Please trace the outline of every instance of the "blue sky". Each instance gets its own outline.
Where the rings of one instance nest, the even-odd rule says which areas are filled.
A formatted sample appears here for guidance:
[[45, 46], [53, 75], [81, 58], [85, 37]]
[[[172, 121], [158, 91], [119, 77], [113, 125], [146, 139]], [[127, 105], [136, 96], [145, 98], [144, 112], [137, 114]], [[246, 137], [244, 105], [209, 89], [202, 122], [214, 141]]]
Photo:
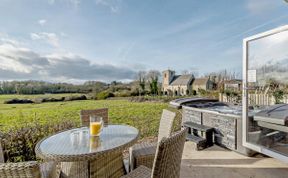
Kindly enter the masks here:
[[219, 0], [215, 1], [207, 0], [92, 0], [0, 0], [0, 80], [27, 79], [69, 82], [81, 82], [87, 80], [97, 80], [108, 81], [117, 80], [128, 81], [134, 78], [137, 71], [155, 69], [160, 71], [168, 68], [173, 69], [180, 73], [183, 69], [201, 74], [226, 69], [233, 71], [241, 71], [242, 65], [242, 38], [283, 25], [288, 24], [288, 4], [281, 0]]

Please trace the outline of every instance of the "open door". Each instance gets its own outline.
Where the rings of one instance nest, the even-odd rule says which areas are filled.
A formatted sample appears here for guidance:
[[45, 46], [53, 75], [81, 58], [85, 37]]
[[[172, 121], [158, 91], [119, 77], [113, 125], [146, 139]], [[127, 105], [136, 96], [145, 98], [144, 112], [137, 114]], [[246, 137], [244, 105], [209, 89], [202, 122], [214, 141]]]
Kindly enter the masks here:
[[288, 162], [288, 80], [288, 25], [287, 25], [247, 38], [243, 40], [243, 112], [243, 145], [246, 147], [275, 158]]

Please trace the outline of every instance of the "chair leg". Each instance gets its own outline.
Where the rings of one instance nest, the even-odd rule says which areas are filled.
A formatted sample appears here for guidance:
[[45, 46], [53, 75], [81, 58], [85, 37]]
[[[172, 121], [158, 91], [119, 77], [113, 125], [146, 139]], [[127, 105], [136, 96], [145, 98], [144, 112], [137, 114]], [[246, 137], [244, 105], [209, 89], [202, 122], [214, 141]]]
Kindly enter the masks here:
[[129, 150], [129, 172], [131, 172], [134, 168], [134, 162], [132, 152], [132, 147], [130, 147]]

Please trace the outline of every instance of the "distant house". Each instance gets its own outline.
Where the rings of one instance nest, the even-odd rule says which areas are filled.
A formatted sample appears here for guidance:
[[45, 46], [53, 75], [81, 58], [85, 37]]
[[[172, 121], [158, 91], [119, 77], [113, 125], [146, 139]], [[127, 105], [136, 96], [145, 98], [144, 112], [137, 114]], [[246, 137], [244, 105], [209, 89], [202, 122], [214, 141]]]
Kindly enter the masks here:
[[242, 87], [242, 80], [233, 79], [235, 80], [230, 80], [224, 81], [224, 90], [240, 91], [241, 91]]
[[210, 90], [214, 89], [215, 85], [213, 81], [209, 78], [211, 77], [206, 77], [204, 78], [199, 78], [195, 79], [192, 85], [192, 89], [196, 91], [199, 91], [197, 90], [202, 89], [206, 91], [206, 90]]
[[194, 81], [194, 77], [192, 74], [182, 75], [175, 75], [175, 71], [167, 70], [162, 72], [163, 76], [162, 86], [162, 90], [165, 95], [182, 96], [188, 95], [192, 93], [192, 82]]

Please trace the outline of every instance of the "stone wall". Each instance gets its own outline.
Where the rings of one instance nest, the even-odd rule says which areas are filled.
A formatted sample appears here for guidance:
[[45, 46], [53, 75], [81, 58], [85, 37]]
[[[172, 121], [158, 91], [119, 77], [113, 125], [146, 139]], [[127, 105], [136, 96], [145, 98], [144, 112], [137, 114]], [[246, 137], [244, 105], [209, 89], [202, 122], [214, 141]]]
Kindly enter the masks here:
[[201, 124], [215, 128], [215, 133], [214, 142], [218, 144], [233, 150], [237, 150], [237, 144], [236, 140], [237, 134], [237, 118], [233, 117], [225, 116], [220, 115], [207, 112], [199, 111], [199, 109], [195, 109], [187, 107], [183, 107], [183, 117], [182, 122], [189, 121], [191, 121], [195, 123]]
[[234, 150], [238, 149], [237, 148], [236, 138], [237, 136], [237, 119], [234, 117], [224, 116], [207, 113], [203, 113], [202, 119], [203, 125], [206, 125], [215, 128], [215, 134], [214, 132], [215, 138], [215, 142], [218, 144]]
[[[186, 121], [191, 121], [202, 125], [206, 125], [215, 128], [214, 138], [214, 142], [217, 144], [238, 152], [247, 156], [251, 156], [255, 154], [255, 151], [251, 150], [247, 148], [242, 145], [242, 120], [241, 116], [229, 114], [223, 114], [216, 112], [203, 109], [188, 107], [183, 105], [182, 110], [183, 114], [182, 119], [182, 123]], [[249, 117], [249, 127], [248, 131], [253, 131], [255, 128], [254, 124], [253, 117]]]

